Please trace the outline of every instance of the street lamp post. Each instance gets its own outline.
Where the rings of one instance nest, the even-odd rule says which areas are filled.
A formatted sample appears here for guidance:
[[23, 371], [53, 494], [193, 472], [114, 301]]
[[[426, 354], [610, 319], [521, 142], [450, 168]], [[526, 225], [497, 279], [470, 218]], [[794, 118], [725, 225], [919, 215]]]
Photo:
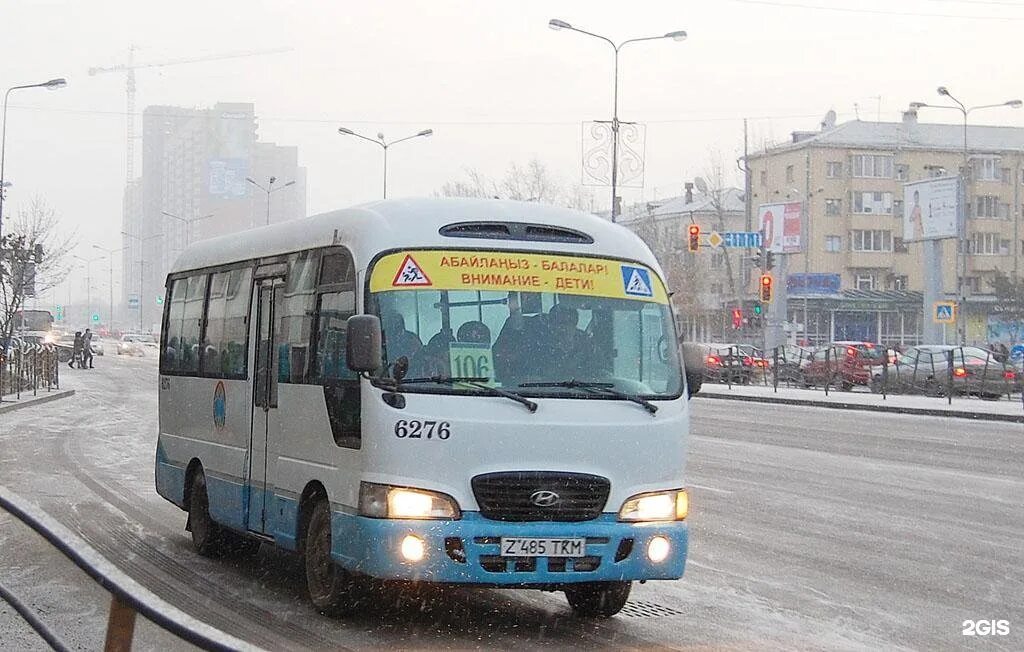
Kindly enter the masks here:
[[557, 19], [551, 19], [548, 24], [550, 28], [557, 31], [565, 29], [597, 38], [610, 44], [614, 51], [613, 102], [612, 139], [611, 186], [612, 190], [611, 205], [611, 219], [614, 223], [618, 214], [617, 197], [618, 152], [619, 130], [620, 125], [617, 112], [618, 104], [618, 83], [619, 53], [622, 47], [630, 43], [655, 40], [670, 39], [677, 41], [684, 41], [687, 37], [687, 32], [682, 30], [673, 31], [660, 36], [636, 38], [626, 40], [616, 45], [610, 38], [574, 27], [565, 21]]
[[295, 184], [294, 180], [288, 182], [275, 188], [274, 185], [277, 180], [276, 176], [270, 176], [268, 182], [268, 186], [265, 187], [249, 177], [246, 177], [246, 181], [265, 192], [267, 197], [266, 225], [270, 225], [270, 211], [271, 207], [270, 202], [270, 197], [272, 193]]
[[8, 100], [11, 92], [16, 90], [34, 88], [45, 88], [49, 90], [56, 90], [64, 87], [68, 84], [64, 78], [55, 78], [42, 83], [23, 85], [8, 88], [4, 96], [3, 109], [3, 123], [0, 129], [0, 237], [2, 237], [3, 207], [5, 188], [9, 185], [5, 180], [5, 154]]
[[155, 238], [163, 237], [163, 233], [156, 234], [144, 238], [126, 232], [122, 232], [123, 236], [137, 240], [139, 243], [139, 294], [138, 298], [139, 302], [139, 332], [143, 332], [143, 307], [144, 285], [144, 243]]
[[196, 215], [190, 218], [184, 218], [166, 211], [162, 211], [162, 215], [178, 220], [186, 225], [185, 232], [185, 244], [186, 248], [190, 245], [192, 226], [193, 223], [212, 217], [213, 217], [213, 213], [200, 216]]
[[969, 156], [968, 141], [968, 117], [971, 112], [983, 109], [1004, 107], [1019, 108], [1024, 104], [1020, 99], [1009, 100], [1001, 103], [972, 106], [968, 107], [950, 93], [947, 87], [941, 85], [937, 90], [938, 94], [954, 102], [955, 106], [943, 105], [933, 105], [921, 102], [911, 102], [910, 107], [915, 110], [921, 108], [933, 108], [957, 110], [961, 113], [963, 122], [963, 135], [961, 181], [962, 206], [959, 218], [957, 258], [957, 282], [958, 308], [956, 312], [956, 323], [960, 344], [966, 346], [966, 321], [965, 317], [966, 303], [967, 247], [967, 218], [969, 202], [968, 177]]
[[77, 255], [73, 255], [74, 258], [86, 264], [86, 284], [87, 306], [87, 323], [90, 322], [92, 313], [91, 308], [91, 264], [99, 260], [103, 257], [101, 256], [94, 258], [87, 258]]
[[108, 322], [107, 327], [112, 331], [113, 321], [113, 255], [126, 249], [125, 247], [114, 249], [103, 247], [99, 245], [93, 245], [93, 248], [103, 251], [108, 255], [109, 288]]
[[397, 143], [419, 137], [430, 137], [433, 133], [432, 129], [425, 129], [415, 134], [388, 142], [386, 142], [383, 133], [378, 133], [376, 139], [371, 138], [364, 136], [344, 127], [338, 127], [338, 134], [353, 136], [373, 143], [382, 147], [383, 153], [383, 198], [387, 199], [387, 156], [388, 148]]

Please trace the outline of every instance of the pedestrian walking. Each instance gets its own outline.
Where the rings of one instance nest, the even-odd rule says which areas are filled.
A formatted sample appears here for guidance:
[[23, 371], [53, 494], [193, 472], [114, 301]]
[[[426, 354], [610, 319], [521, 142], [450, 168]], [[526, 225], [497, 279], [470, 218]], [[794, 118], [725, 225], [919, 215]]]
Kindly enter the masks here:
[[83, 344], [82, 351], [83, 355], [82, 360], [82, 368], [86, 368], [86, 364], [88, 364], [88, 368], [93, 369], [93, 353], [91, 348], [92, 338], [93, 336], [90, 329], [87, 328], [83, 335]]
[[74, 339], [72, 355], [71, 360], [69, 360], [68, 365], [71, 368], [75, 368], [76, 361], [81, 368], [82, 347], [83, 341], [82, 331], [76, 331]]

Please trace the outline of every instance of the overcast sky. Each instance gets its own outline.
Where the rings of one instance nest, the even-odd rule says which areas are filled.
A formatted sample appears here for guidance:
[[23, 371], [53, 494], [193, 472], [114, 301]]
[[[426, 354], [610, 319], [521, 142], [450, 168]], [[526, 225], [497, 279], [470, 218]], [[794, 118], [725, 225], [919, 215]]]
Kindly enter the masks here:
[[[626, 46], [620, 58], [620, 118], [648, 123], [645, 198], [679, 194], [683, 181], [704, 172], [712, 151], [720, 151], [731, 170], [742, 147], [742, 117], [751, 117], [751, 142], [784, 139], [792, 129], [813, 129], [829, 109], [850, 120], [857, 104], [862, 119], [895, 120], [910, 100], [939, 101], [934, 88], [945, 84], [968, 104], [984, 104], [1024, 96], [1019, 48], [1024, 6], [1009, 0], [971, 1], [719, 0], [700, 2], [542, 1], [457, 1], [303, 2], [239, 0], [152, 2], [0, 0], [0, 88], [65, 76], [70, 87], [59, 91], [20, 91], [11, 95], [7, 139], [7, 179], [13, 183], [4, 212], [15, 211], [33, 195], [42, 195], [81, 236], [81, 251], [93, 254], [92, 244], [118, 248], [124, 175], [125, 75], [88, 76], [87, 68], [122, 63], [134, 44], [137, 63], [236, 51], [291, 47], [287, 53], [141, 70], [138, 74], [137, 111], [154, 103], [206, 108], [219, 101], [255, 102], [261, 140], [299, 146], [300, 163], [308, 168], [309, 211], [318, 212], [378, 198], [381, 152], [368, 143], [337, 135], [337, 126], [395, 138], [433, 127], [435, 137], [403, 143], [391, 151], [389, 189], [395, 196], [428, 195], [469, 167], [497, 177], [512, 163], [538, 157], [568, 184], [580, 181], [580, 121], [611, 117], [612, 55], [609, 45], [576, 33], [547, 29], [552, 16], [617, 40], [687, 30], [687, 42], [657, 41]], [[980, 123], [1023, 125], [1024, 111], [998, 109], [977, 116]], [[957, 115], [922, 111], [921, 121], [955, 121]], [[642, 198], [640, 190], [623, 192], [627, 202]], [[600, 188], [596, 195], [606, 207], [608, 190]]]

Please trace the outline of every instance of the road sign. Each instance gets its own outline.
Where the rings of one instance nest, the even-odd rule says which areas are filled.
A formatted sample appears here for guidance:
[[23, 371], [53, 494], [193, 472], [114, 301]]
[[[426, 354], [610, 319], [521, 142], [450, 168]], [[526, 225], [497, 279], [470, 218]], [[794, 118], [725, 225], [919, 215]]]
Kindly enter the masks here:
[[713, 248], [717, 248], [721, 246], [723, 242], [722, 236], [716, 231], [713, 231], [709, 233], [707, 241], [709, 245]]
[[62, 305], [57, 305], [55, 312], [55, 319], [58, 321], [63, 321], [64, 317], [64, 309]]
[[933, 322], [945, 324], [955, 322], [955, 302], [949, 301], [941, 301], [933, 303]]
[[726, 232], [722, 234], [722, 246], [729, 248], [760, 248], [762, 244], [762, 234], [759, 232]]

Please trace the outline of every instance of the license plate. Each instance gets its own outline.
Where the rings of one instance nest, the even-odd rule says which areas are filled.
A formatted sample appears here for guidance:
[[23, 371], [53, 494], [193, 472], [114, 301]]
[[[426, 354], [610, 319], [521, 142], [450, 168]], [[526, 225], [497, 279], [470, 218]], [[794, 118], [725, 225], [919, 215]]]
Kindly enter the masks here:
[[539, 538], [501, 537], [501, 556], [513, 557], [585, 557], [585, 538]]

